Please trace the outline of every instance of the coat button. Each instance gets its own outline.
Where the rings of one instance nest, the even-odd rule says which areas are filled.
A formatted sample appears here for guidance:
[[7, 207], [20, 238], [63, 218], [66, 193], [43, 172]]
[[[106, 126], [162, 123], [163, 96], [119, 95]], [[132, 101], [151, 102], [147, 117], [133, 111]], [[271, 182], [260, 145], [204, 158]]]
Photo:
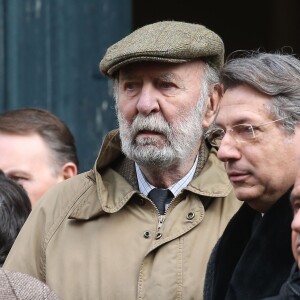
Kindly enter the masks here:
[[139, 204], [140, 206], [144, 206], [145, 204], [145, 199], [140, 198], [139, 200]]
[[162, 234], [161, 233], [157, 233], [156, 235], [156, 239], [160, 239], [162, 236]]
[[144, 234], [144, 238], [146, 238], [146, 239], [150, 238], [151, 235], [149, 231], [145, 231]]
[[189, 212], [186, 217], [188, 220], [192, 220], [195, 216], [194, 212]]

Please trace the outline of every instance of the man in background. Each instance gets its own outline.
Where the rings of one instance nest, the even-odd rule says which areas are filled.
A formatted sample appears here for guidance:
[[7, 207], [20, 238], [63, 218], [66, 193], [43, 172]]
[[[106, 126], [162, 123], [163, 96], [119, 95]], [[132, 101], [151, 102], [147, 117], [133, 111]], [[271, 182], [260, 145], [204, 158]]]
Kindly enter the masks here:
[[235, 299], [252, 300], [277, 295], [283, 282], [287, 279], [294, 260], [291, 249], [291, 224], [293, 216], [290, 204], [290, 196], [299, 167], [300, 129], [299, 125], [300, 117], [300, 61], [292, 55], [284, 54], [247, 52], [245, 56], [234, 58], [226, 63], [221, 72], [221, 81], [224, 87], [224, 93], [215, 122], [216, 128], [206, 134], [211, 144], [219, 147], [218, 156], [225, 164], [226, 171], [234, 187], [236, 198], [245, 202], [228, 224], [211, 257], [207, 273], [206, 300], [230, 300]]
[[70, 131], [64, 122], [48, 111], [36, 108], [24, 108], [5, 112], [0, 115], [0, 168], [6, 175], [22, 185], [27, 192], [33, 208], [43, 194], [53, 185], [77, 174], [78, 166], [78, 161], [74, 139]]

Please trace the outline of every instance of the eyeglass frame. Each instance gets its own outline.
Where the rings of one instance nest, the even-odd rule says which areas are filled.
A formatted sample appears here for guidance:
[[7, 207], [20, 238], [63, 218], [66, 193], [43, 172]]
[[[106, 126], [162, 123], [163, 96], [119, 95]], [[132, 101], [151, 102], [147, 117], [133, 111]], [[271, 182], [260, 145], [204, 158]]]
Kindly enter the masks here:
[[[225, 131], [224, 129], [218, 127], [210, 130], [206, 132], [205, 137], [213, 147], [219, 147], [221, 142], [225, 136], [227, 132], [231, 133], [232, 136], [236, 142], [248, 142], [256, 139], [257, 135], [255, 134], [255, 130], [260, 129], [260, 127], [274, 123], [285, 119], [288, 117], [284, 117], [284, 118], [277, 119], [272, 121], [266, 122], [259, 125], [254, 125], [247, 123], [236, 124], [229, 129]], [[234, 128], [243, 125], [244, 127], [248, 126], [251, 130], [252, 137], [246, 140], [244, 139], [245, 140], [238, 139], [236, 135], [232, 134], [233, 133], [235, 133]], [[218, 135], [218, 139], [221, 140], [219, 144], [213, 142], [209, 135], [211, 135], [217, 132], [221, 132], [223, 133]], [[215, 137], [214, 140], [216, 139]]]

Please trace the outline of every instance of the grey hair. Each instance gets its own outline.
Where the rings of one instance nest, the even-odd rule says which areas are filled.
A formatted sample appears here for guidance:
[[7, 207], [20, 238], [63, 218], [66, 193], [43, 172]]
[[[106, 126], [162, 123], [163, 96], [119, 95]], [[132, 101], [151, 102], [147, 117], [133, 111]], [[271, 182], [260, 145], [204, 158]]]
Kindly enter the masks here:
[[220, 83], [220, 80], [219, 71], [212, 67], [207, 63], [205, 63], [204, 68], [204, 75], [203, 77], [205, 82], [206, 80], [207, 85], [213, 87], [215, 85]]
[[295, 129], [296, 124], [300, 121], [300, 62], [297, 58], [290, 54], [278, 53], [267, 53], [254, 51], [244, 53], [243, 57], [233, 58], [227, 61], [221, 71], [220, 78], [225, 90], [244, 84], [249, 86], [259, 91], [264, 94], [272, 97], [272, 101], [270, 101], [269, 112], [277, 119], [286, 118], [282, 122], [284, 128], [287, 134], [293, 134]]

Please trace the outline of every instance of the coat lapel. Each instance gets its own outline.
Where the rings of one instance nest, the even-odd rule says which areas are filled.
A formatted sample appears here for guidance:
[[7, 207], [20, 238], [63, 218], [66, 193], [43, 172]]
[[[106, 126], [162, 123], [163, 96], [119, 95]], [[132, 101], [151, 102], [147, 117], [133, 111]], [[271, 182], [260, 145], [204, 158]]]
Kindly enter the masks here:
[[273, 205], [273, 206], [264, 216], [256, 228], [245, 249], [237, 265], [230, 283], [228, 294], [228, 299], [234, 299], [235, 295], [240, 299], [257, 299], [278, 294], [281, 286], [288, 276], [294, 260], [292, 255], [291, 246], [291, 232], [290, 228], [292, 220], [292, 211], [290, 205], [288, 193]]
[[220, 241], [219, 247], [217, 250], [215, 284], [216, 297], [213, 299], [236, 299], [251, 300], [278, 294], [281, 286], [288, 276], [294, 260], [292, 255], [291, 246], [291, 232], [290, 228], [292, 219], [292, 211], [290, 207], [289, 196], [289, 192], [277, 201], [258, 223], [254, 230], [253, 225], [259, 213], [252, 209], [245, 203], [231, 221], [225, 231]]

